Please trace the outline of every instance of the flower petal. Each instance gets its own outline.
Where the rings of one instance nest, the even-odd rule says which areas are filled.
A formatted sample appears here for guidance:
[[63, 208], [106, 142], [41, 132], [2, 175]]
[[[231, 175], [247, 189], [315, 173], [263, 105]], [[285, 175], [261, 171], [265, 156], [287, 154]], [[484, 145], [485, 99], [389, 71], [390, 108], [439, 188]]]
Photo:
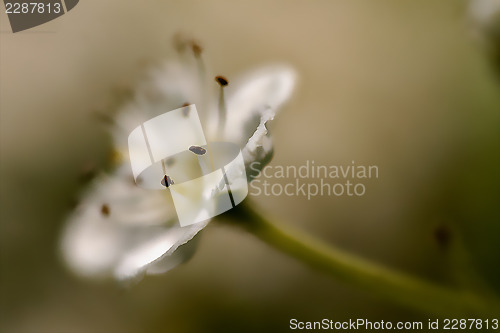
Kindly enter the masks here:
[[[198, 72], [197, 73], [196, 68], [185, 63], [177, 62], [168, 62], [156, 67], [152, 68], [144, 80], [142, 80], [136, 88], [133, 99], [122, 107], [117, 114], [115, 121], [117, 125], [113, 132], [114, 143], [116, 147], [127, 147], [128, 136], [133, 129], [148, 120], [169, 111], [177, 109], [187, 103], [201, 105], [206, 99], [206, 94]], [[203, 108], [199, 108], [200, 117], [203, 118]]]
[[207, 225], [208, 221], [199, 223], [184, 227], [180, 227], [177, 223], [169, 228], [165, 228], [161, 230], [152, 230], [152, 232], [145, 235], [145, 239], [142, 243], [125, 253], [114, 269], [114, 276], [119, 280], [125, 280], [130, 279], [145, 271], [152, 274], [163, 273], [171, 269], [189, 259], [194, 252], [193, 248], [195, 244], [184, 245], [189, 241], [202, 229]]
[[[186, 227], [180, 227], [166, 191], [154, 191], [142, 189], [134, 185], [131, 174], [127, 174], [127, 165], [123, 165], [111, 176], [103, 175], [96, 180], [93, 187], [85, 194], [82, 202], [69, 219], [62, 240], [62, 249], [64, 258], [70, 267], [77, 273], [84, 276], [106, 277], [111, 275], [120, 280], [130, 279], [147, 270], [150, 265], [160, 258], [167, 261], [177, 248], [187, 242], [206, 226], [207, 221]], [[185, 257], [181, 251], [173, 257], [171, 267], [176, 266], [191, 254], [187, 251]]]
[[[234, 84], [230, 84], [227, 88], [228, 92], [228, 113], [224, 139], [240, 145], [245, 163], [248, 181], [252, 180], [272, 158], [273, 150], [272, 140], [266, 126], [267, 122], [273, 119], [280, 106], [288, 100], [292, 93], [296, 79], [296, 74], [294, 70], [284, 65], [266, 66], [245, 76]], [[238, 173], [242, 170], [227, 170], [228, 173]], [[237, 183], [230, 186], [236, 187]]]
[[[261, 68], [242, 77], [233, 81], [224, 89], [227, 97], [227, 112], [225, 132], [223, 137], [227, 141], [236, 143], [243, 147], [254, 133], [257, 127], [261, 122], [262, 115], [267, 112], [267, 116], [270, 120], [278, 110], [280, 106], [289, 99], [293, 91], [296, 79], [296, 74], [294, 70], [285, 65], [274, 65]], [[273, 115], [269, 118], [269, 112]]]
[[270, 136], [266, 125], [268, 121], [272, 120], [275, 114], [272, 109], [268, 109], [262, 113], [259, 125], [245, 146], [242, 150], [242, 153], [245, 164], [247, 175], [247, 179], [249, 182], [256, 177], [260, 172], [270, 161], [273, 155], [273, 148], [272, 139]]
[[199, 237], [194, 236], [190, 241], [183, 244], [179, 244], [179, 247], [175, 251], [170, 253], [166, 253], [160, 258], [147, 267], [147, 274], [160, 274], [164, 273], [182, 263], [190, 259], [194, 254], [197, 248], [198, 244]]

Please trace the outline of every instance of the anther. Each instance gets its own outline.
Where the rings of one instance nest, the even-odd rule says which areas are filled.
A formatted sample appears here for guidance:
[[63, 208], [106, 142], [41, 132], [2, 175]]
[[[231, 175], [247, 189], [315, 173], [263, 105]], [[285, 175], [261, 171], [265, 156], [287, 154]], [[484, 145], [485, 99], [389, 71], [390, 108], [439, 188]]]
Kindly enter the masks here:
[[228, 81], [225, 77], [221, 76], [217, 76], [216, 78], [215, 76], [215, 80], [223, 87], [227, 86], [228, 85]]
[[220, 87], [219, 102], [219, 112], [218, 131], [218, 135], [222, 135], [225, 128], [226, 120], [226, 116], [227, 112], [225, 99], [224, 94], [224, 87], [228, 86], [228, 81], [225, 77], [221, 76], [215, 76], [215, 81], [219, 83]]
[[102, 204], [101, 209], [101, 211], [100, 209], [102, 215], [106, 217], [108, 217], [110, 214], [110, 209], [108, 205], [106, 204]]
[[194, 40], [191, 40], [190, 43], [191, 48], [193, 53], [195, 57], [200, 57], [202, 52], [203, 52], [203, 48], [198, 41]]

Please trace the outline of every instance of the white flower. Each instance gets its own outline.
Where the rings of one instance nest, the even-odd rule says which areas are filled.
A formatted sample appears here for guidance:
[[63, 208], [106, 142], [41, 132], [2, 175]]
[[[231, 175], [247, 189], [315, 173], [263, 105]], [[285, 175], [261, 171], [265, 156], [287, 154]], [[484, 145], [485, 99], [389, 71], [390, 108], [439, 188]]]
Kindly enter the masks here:
[[[184, 55], [178, 62], [168, 62], [152, 69], [138, 85], [131, 101], [122, 107], [115, 119], [112, 131], [115, 147], [122, 154], [121, 162], [112, 173], [99, 175], [83, 195], [80, 204], [69, 217], [62, 238], [62, 254], [70, 268], [80, 275], [98, 277], [112, 276], [119, 280], [131, 279], [143, 273], [153, 274], [165, 272], [192, 256], [196, 241], [191, 239], [210, 222], [206, 221], [183, 227], [179, 225], [169, 192], [143, 189], [134, 184], [130, 163], [127, 156], [127, 139], [130, 132], [140, 124], [156, 116], [178, 108], [185, 104], [196, 104], [208, 141], [228, 141], [238, 144], [241, 148], [246, 165], [258, 160], [262, 168], [270, 159], [273, 151], [266, 123], [273, 118], [279, 108], [291, 95], [295, 81], [295, 72], [285, 65], [268, 66], [231, 81], [227, 87], [219, 87], [212, 77], [208, 77], [202, 63], [200, 49], [193, 48], [194, 54]], [[229, 174], [235, 170], [226, 170]]]

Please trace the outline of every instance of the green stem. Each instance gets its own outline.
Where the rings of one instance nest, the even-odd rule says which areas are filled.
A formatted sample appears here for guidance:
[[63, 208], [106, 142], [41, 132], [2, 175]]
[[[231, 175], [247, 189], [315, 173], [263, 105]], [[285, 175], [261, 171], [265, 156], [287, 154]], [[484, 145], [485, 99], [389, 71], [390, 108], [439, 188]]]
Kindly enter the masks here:
[[450, 316], [454, 318], [496, 318], [500, 312], [500, 307], [496, 299], [482, 297], [467, 290], [457, 290], [441, 286], [373, 263], [345, 252], [290, 227], [279, 226], [271, 222], [264, 216], [254, 209], [250, 204], [242, 203], [223, 217], [233, 217], [233, 223], [241, 226], [261, 240], [273, 247], [285, 253], [350, 285], [417, 310], [433, 315]]

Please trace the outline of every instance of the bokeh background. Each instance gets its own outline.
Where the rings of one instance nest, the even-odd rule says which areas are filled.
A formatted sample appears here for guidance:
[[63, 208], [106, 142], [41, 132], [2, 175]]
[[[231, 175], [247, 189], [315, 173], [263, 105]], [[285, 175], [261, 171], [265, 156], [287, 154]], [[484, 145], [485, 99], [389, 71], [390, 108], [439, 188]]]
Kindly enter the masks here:
[[324, 165], [358, 164], [379, 165], [380, 178], [366, 182], [367, 190], [363, 197], [316, 197], [309, 201], [301, 197], [278, 196], [250, 198], [265, 212], [341, 248], [378, 263], [449, 286], [499, 290], [500, 197], [500, 87], [485, 46], [468, 14], [467, 1], [370, 1], [162, 1], [85, 0], [61, 18], [26, 32], [11, 34], [5, 13], [1, 13], [0, 38], [1, 179], [0, 286], [0, 331], [17, 333], [52, 332], [223, 332], [287, 331], [290, 318], [305, 320], [364, 318], [372, 320], [426, 320], [434, 315], [415, 312], [340, 283], [280, 253], [240, 229], [212, 222], [204, 231], [195, 258], [166, 274], [146, 278], [127, 289], [111, 281], [90, 281], [76, 277], [62, 264], [59, 246], [62, 225], [81, 187], [80, 175], [89, 165], [106, 166], [111, 148], [109, 137], [93, 113], [115, 107], [124, 89], [134, 84], [145, 68], [173, 55], [172, 36], [179, 31], [196, 36], [205, 48], [204, 57], [212, 72], [230, 77], [258, 65], [278, 61], [290, 63], [301, 77], [293, 99], [271, 125], [275, 146], [274, 165], [302, 165], [308, 159]]

